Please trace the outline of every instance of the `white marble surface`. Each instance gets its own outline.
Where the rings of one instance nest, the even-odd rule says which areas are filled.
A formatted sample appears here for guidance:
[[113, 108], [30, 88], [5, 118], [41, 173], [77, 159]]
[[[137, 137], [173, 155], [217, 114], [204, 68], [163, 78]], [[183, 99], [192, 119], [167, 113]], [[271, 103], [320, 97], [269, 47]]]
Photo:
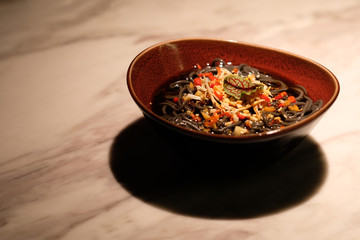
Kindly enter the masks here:
[[[124, 239], [128, 240], [173, 239], [199, 239], [304, 240], [360, 240], [360, 130], [359, 125], [360, 109], [357, 105], [360, 101], [360, 1], [353, 0], [289, 1], [282, 0], [268, 1], [212, 1], [120, 0], [78, 1], [17, 0], [19, 1], [0, 1], [0, 239]], [[187, 171], [187, 167], [174, 168], [169, 157], [154, 157], [162, 150], [151, 141], [154, 136], [160, 145], [166, 143], [144, 119], [129, 95], [125, 81], [127, 68], [131, 61], [141, 50], [158, 42], [181, 37], [211, 37], [244, 41], [278, 48], [310, 58], [329, 68], [339, 78], [341, 90], [338, 100], [292, 157], [296, 160], [271, 166], [244, 178], [228, 178], [217, 183], [213, 178], [208, 182], [198, 179], [209, 176], [199, 170], [199, 175], [188, 173], [195, 184], [187, 182], [177, 185], [170, 173], [181, 174], [177, 169]], [[110, 161], [118, 161], [120, 178], [117, 182], [110, 167]], [[217, 203], [230, 203], [234, 210], [223, 205], [216, 208]], [[209, 211], [198, 215], [197, 208]], [[241, 207], [235, 204], [240, 195]], [[173, 181], [166, 185], [166, 176]], [[171, 149], [164, 152], [171, 155]]]

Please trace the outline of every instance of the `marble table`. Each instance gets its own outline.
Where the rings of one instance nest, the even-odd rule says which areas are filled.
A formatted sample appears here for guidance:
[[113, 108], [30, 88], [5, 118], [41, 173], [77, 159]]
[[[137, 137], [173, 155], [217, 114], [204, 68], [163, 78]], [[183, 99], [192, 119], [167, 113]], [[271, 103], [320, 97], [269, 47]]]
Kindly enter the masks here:
[[[186, 239], [317, 240], [360, 240], [360, 109], [357, 105], [360, 101], [360, 2], [356, 0], [250, 1], [207, 1], [125, 0], [73, 1], [19, 0], [0, 2], [0, 237], [7, 240], [28, 239], [112, 239], [133, 240]], [[286, 158], [275, 164], [266, 164], [258, 168], [244, 167], [241, 162], [233, 162], [231, 174], [227, 172], [226, 166], [206, 155], [209, 164], [175, 153], [173, 144], [159, 134], [153, 125], [147, 122], [129, 95], [126, 84], [126, 71], [132, 59], [142, 50], [158, 42], [183, 37], [196, 37], [230, 39], [265, 45], [302, 55], [323, 64], [337, 76], [342, 88], [337, 101], [307, 138]]]

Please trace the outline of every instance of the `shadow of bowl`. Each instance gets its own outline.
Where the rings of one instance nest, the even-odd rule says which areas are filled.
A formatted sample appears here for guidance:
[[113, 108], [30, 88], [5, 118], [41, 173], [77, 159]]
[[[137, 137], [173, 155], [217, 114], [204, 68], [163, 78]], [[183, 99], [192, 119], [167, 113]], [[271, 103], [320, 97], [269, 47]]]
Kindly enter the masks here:
[[275, 213], [299, 204], [305, 201], [315, 194], [325, 179], [327, 170], [324, 154], [316, 142], [309, 137], [297, 141], [295, 149], [290, 145], [281, 155], [272, 153], [259, 155], [262, 149], [252, 149], [242, 144], [229, 144], [209, 142], [193, 138], [153, 125], [143, 117], [122, 131], [114, 140], [110, 154], [110, 167], [117, 181], [134, 196], [150, 204], [181, 214], [204, 218], [227, 219], [233, 219], [252, 218]]

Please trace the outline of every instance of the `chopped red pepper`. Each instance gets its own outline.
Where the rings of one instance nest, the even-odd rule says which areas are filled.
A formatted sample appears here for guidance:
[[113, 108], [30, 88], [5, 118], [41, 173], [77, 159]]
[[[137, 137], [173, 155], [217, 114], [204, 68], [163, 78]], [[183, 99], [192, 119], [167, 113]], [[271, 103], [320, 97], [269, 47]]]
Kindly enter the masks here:
[[194, 80], [194, 84], [198, 86], [201, 86], [202, 85], [201, 80], [201, 78], [195, 78]]
[[284, 96], [287, 96], [287, 93], [286, 92], [282, 92], [280, 93], [276, 96], [275, 97], [276, 100], [282, 99]]
[[289, 96], [288, 99], [288, 101], [292, 102], [290, 103], [295, 103], [296, 101], [295, 97], [293, 96]]
[[212, 88], [217, 85], [221, 85], [220, 81], [216, 78], [212, 81], [211, 81], [209, 86]]
[[202, 67], [198, 64], [196, 64], [196, 66], [198, 69], [202, 69]]
[[241, 115], [238, 111], [237, 115], [240, 120], [242, 120], [246, 118], [246, 116]]
[[266, 102], [270, 102], [271, 101], [269, 97], [264, 94], [262, 94], [261, 93], [260, 98], [265, 100]]
[[211, 76], [213, 76], [212, 72], [207, 72], [205, 73], [201, 73], [200, 72], [199, 77], [207, 77], [211, 78]]
[[221, 70], [220, 67], [216, 67], [217, 71], [217, 74], [220, 75], [221, 74]]
[[211, 81], [216, 80], [214, 79], [218, 80], [211, 72], [211, 75], [207, 76]]
[[224, 112], [220, 114], [220, 117], [226, 116], [230, 118], [230, 121], [233, 121], [233, 115], [231, 113], [227, 112]]
[[231, 113], [227, 112], [224, 112], [220, 114], [220, 117], [226, 116], [231, 117], [232, 116]]
[[174, 97], [173, 100], [176, 104], [179, 100], [179, 98], [178, 97]]
[[219, 117], [219, 116], [216, 111], [211, 117], [205, 120], [204, 125], [206, 127], [211, 127], [211, 125], [212, 125], [218, 121]]
[[199, 118], [199, 116], [194, 114], [193, 112], [191, 115], [191, 116], [193, 120], [197, 122], [201, 122], [202, 120], [200, 116]]

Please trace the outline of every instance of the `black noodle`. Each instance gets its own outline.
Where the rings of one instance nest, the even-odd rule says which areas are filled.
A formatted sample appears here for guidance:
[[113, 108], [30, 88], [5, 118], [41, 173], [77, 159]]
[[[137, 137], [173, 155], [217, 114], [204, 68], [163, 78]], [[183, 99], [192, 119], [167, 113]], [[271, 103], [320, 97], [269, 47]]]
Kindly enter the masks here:
[[[274, 78], [252, 67], [245, 64], [236, 65], [226, 64], [224, 60], [216, 57], [211, 64], [201, 69], [196, 69], [182, 79], [172, 82], [163, 95], [162, 100], [159, 104], [163, 118], [180, 126], [198, 131], [202, 131], [214, 134], [220, 134], [233, 135], [237, 126], [245, 129], [244, 133], [249, 134], [259, 133], [276, 129], [293, 124], [302, 120], [313, 114], [322, 107], [323, 101], [319, 100], [314, 103], [312, 99], [307, 96], [307, 91], [303, 86], [297, 85], [289, 87], [283, 81]], [[188, 99], [184, 100], [183, 97], [187, 94], [195, 94], [197, 88], [194, 85], [194, 80], [205, 73], [218, 74], [218, 67], [224, 68], [236, 75], [241, 76], [255, 75], [256, 80], [267, 86], [271, 94], [269, 96], [273, 99], [277, 95], [285, 91], [289, 96], [293, 96], [297, 101], [280, 107], [279, 101], [272, 100], [268, 105], [274, 107], [277, 111], [262, 110], [258, 122], [249, 118], [239, 118], [236, 122], [227, 115], [223, 116], [217, 120], [216, 125], [207, 126], [206, 120], [202, 116], [201, 111], [219, 109], [219, 105], [214, 105], [207, 94], [207, 100]], [[249, 109], [250, 114], [255, 114], [254, 109]], [[220, 99], [216, 99], [218, 103]]]

